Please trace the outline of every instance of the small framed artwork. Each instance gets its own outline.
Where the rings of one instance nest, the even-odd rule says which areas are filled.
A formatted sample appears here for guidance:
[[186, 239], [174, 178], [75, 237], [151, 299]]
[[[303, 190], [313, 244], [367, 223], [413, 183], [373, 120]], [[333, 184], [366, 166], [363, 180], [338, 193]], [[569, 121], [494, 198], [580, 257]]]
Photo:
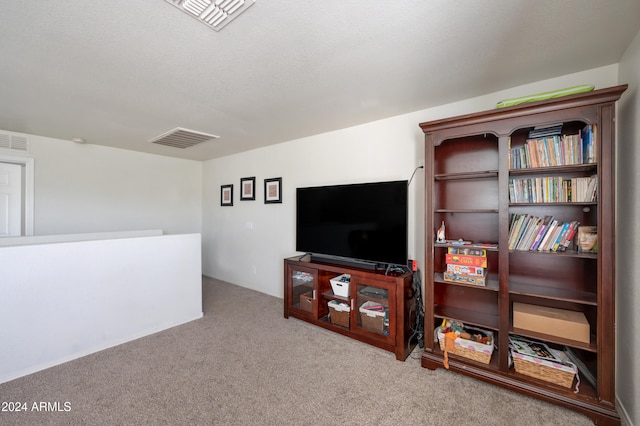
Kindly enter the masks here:
[[240, 180], [241, 194], [240, 199], [241, 201], [246, 200], [255, 200], [255, 177], [247, 177], [245, 178], [241, 178]]
[[598, 237], [597, 226], [579, 226], [578, 228], [576, 240], [576, 245], [578, 249], [578, 252], [587, 253], [598, 253]]
[[282, 178], [280, 177], [278, 178], [272, 178], [264, 180], [264, 204], [275, 203], [282, 203], [281, 190]]
[[221, 188], [221, 206], [233, 206], [233, 184], [230, 184], [226, 185], [222, 185]]

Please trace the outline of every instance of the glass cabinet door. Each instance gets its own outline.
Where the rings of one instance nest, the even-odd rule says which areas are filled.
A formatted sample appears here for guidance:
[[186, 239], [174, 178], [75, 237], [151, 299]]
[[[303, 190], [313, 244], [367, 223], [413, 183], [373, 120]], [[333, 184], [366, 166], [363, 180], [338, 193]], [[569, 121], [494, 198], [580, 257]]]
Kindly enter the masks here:
[[395, 332], [396, 324], [394, 323], [395, 313], [395, 297], [394, 286], [386, 282], [369, 280], [363, 281], [356, 280], [353, 284], [355, 284], [355, 296], [353, 303], [355, 329], [359, 331], [371, 333], [393, 340], [395, 337]]
[[317, 273], [315, 270], [298, 267], [289, 267], [289, 276], [290, 284], [289, 288], [290, 294], [290, 307], [296, 309], [312, 314], [316, 309], [317, 277]]

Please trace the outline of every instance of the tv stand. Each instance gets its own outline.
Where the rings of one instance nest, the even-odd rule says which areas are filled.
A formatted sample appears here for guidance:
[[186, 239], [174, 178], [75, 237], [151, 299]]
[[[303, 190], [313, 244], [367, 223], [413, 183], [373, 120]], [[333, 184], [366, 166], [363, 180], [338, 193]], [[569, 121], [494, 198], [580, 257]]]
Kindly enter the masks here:
[[[413, 287], [413, 275], [407, 272], [386, 275], [384, 270], [372, 270], [360, 267], [335, 263], [333, 259], [322, 258], [320, 262], [316, 256], [297, 256], [284, 260], [284, 318], [293, 317], [394, 353], [397, 359], [403, 361], [407, 358], [417, 343], [415, 330], [416, 320], [419, 310], [416, 294]], [[350, 284], [345, 296], [334, 294], [330, 280], [343, 274], [350, 274]], [[340, 303], [340, 312], [335, 308]]]

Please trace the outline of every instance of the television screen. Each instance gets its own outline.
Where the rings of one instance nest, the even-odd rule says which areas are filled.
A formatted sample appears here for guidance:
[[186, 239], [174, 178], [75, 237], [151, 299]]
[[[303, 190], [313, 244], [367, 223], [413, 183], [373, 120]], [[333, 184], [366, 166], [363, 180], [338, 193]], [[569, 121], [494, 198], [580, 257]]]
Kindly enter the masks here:
[[300, 188], [296, 189], [296, 250], [314, 255], [345, 258], [372, 262], [403, 265], [407, 263], [408, 227], [408, 181], [398, 181]]

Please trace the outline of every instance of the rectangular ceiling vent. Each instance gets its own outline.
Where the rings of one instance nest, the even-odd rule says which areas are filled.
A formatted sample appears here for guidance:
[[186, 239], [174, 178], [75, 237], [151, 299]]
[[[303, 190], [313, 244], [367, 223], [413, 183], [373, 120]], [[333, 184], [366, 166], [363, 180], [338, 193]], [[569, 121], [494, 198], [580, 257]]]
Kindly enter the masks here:
[[219, 31], [230, 22], [245, 11], [255, 3], [255, 0], [165, 0], [176, 7], [214, 30]]
[[218, 136], [191, 130], [178, 127], [148, 141], [155, 144], [157, 144], [177, 148], [184, 149], [189, 148], [204, 142], [214, 139], [218, 139], [220, 137]]
[[23, 152], [29, 152], [29, 143], [28, 135], [24, 134], [17, 133], [5, 131], [0, 131], [0, 148]]

